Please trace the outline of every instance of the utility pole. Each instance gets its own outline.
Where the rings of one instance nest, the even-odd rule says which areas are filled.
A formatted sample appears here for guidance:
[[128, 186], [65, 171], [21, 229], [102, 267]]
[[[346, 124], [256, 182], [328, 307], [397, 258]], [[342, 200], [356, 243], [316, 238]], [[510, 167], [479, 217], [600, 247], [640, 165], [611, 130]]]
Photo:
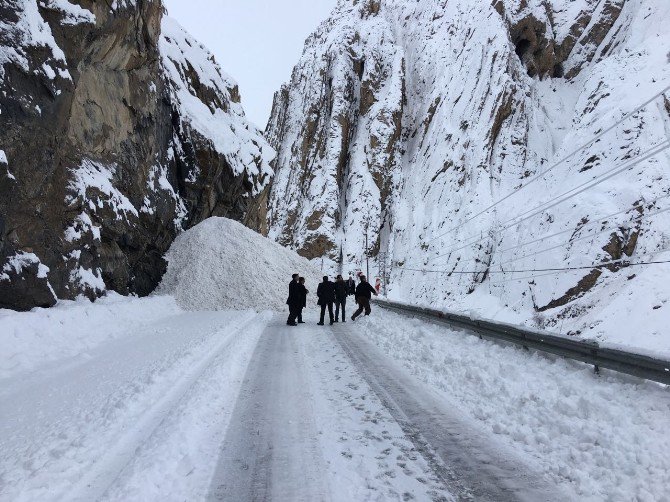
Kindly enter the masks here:
[[366, 277], [368, 281], [370, 280], [369, 269], [369, 260], [368, 239], [368, 225], [366, 222], [365, 235], [365, 245], [366, 267]]
[[385, 252], [380, 252], [378, 256], [381, 263], [381, 275], [383, 290], [383, 296], [386, 297], [387, 295], [387, 281], [388, 283], [387, 274], [387, 263], [386, 265], [387, 253]]

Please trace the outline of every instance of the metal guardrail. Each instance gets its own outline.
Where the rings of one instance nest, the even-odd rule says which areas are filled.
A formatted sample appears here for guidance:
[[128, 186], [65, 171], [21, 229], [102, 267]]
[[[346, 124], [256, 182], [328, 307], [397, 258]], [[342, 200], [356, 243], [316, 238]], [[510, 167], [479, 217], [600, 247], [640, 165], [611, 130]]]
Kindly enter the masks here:
[[473, 319], [465, 315], [380, 299], [373, 299], [380, 306], [404, 314], [409, 314], [471, 330], [482, 338], [501, 341], [583, 362], [594, 366], [596, 372], [603, 368], [670, 385], [670, 361], [617, 349], [601, 346], [598, 342], [580, 339], [573, 339], [544, 332], [480, 319]]

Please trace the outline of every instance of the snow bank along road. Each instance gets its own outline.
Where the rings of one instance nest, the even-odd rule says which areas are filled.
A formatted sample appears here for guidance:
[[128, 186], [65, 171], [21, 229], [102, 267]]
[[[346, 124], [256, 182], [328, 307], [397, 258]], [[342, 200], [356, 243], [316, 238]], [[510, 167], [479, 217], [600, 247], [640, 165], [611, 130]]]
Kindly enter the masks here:
[[[37, 359], [15, 362], [0, 381], [0, 500], [532, 500], [666, 500], [670, 482], [669, 437], [670, 395], [664, 386], [606, 373], [598, 378], [584, 365], [527, 353], [376, 308], [372, 318], [318, 328], [315, 316], [297, 328], [286, 327], [283, 315], [252, 312], [184, 312], [170, 306], [160, 315], [146, 315], [134, 324], [122, 315], [116, 333], [77, 353], [64, 351], [62, 359], [36, 364]], [[128, 311], [128, 301], [94, 307]]]

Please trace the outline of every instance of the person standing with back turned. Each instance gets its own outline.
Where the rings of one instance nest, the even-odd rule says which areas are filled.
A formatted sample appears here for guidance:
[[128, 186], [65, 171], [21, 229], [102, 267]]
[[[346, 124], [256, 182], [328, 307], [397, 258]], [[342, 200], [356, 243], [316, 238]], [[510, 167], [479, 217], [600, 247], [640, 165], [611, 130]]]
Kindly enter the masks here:
[[320, 321], [317, 325], [324, 325], [324, 320], [326, 307], [328, 308], [330, 320], [330, 325], [334, 324], [333, 308], [333, 304], [335, 300], [335, 291], [334, 284], [328, 280], [328, 276], [323, 276], [323, 282], [317, 287], [318, 304], [321, 308]]
[[298, 281], [299, 275], [294, 273], [292, 276], [292, 280], [289, 284], [289, 294], [286, 302], [289, 308], [289, 315], [287, 321], [287, 325], [292, 326], [297, 326], [296, 320], [302, 303], [302, 298], [300, 286]]
[[303, 309], [306, 308], [306, 299], [309, 292], [305, 286], [305, 277], [299, 277], [299, 282], [301, 297], [301, 302], [300, 307], [298, 311], [297, 322], [299, 324], [304, 323], [302, 316]]
[[353, 315], [351, 319], [354, 320], [364, 311], [366, 316], [370, 315], [371, 311], [370, 303], [371, 295], [379, 296], [376, 291], [367, 281], [366, 276], [361, 275], [359, 284], [356, 288], [356, 300], [359, 306], [358, 310]]
[[338, 275], [335, 284], [335, 322], [338, 322], [339, 315], [341, 309], [341, 316], [342, 322], [346, 322], [345, 308], [348, 291], [348, 286], [341, 275]]

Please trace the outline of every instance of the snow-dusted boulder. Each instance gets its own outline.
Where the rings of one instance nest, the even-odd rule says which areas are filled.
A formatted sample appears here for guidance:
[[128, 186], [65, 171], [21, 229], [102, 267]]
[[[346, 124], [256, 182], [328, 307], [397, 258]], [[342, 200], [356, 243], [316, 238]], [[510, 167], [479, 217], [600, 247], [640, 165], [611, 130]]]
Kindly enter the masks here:
[[167, 271], [157, 292], [174, 296], [181, 307], [188, 310], [252, 309], [261, 310], [285, 310], [289, 283], [293, 273], [300, 273], [306, 280], [306, 286], [310, 293], [308, 305], [316, 303], [316, 288], [321, 276], [320, 270], [312, 263], [292, 251], [230, 219], [213, 217], [206, 220], [177, 237], [166, 256], [168, 263]]

